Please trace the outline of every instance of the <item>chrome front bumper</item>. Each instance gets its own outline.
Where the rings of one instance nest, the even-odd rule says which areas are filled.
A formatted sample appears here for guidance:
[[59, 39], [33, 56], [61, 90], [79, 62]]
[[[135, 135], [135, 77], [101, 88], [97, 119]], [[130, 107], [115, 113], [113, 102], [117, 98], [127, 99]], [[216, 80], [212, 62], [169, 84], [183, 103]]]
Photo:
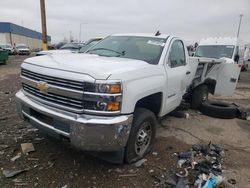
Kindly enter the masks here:
[[65, 111], [42, 104], [27, 97], [21, 89], [16, 95], [16, 99], [17, 109], [18, 113], [21, 118], [26, 119], [35, 127], [42, 129], [46, 131], [54, 133], [68, 137], [73, 145], [78, 148], [83, 150], [92, 151], [115, 151], [121, 149], [125, 147], [127, 143], [133, 118], [133, 115], [123, 115], [110, 117], [102, 116], [97, 116], [82, 114], [77, 114]]

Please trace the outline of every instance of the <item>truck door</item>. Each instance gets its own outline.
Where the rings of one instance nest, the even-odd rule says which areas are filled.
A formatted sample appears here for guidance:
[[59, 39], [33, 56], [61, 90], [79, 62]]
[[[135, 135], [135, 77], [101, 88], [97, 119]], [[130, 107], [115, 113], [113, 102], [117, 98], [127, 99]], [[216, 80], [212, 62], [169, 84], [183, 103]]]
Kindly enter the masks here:
[[165, 64], [166, 73], [167, 77], [166, 97], [165, 108], [164, 110], [166, 113], [171, 111], [175, 109], [181, 102], [183, 96], [186, 91], [190, 78], [191, 74], [191, 69], [187, 61], [186, 54], [187, 54], [184, 45], [182, 41], [178, 39], [176, 39], [172, 41], [168, 55], [167, 61]]

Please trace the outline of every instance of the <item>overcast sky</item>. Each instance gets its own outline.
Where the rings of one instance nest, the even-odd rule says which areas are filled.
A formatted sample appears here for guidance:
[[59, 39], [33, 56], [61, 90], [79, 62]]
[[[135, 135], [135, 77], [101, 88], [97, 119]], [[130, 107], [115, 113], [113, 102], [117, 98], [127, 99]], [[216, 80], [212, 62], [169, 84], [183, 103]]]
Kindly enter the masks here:
[[[244, 15], [240, 35], [243, 40], [250, 42], [250, 0], [123, 0], [125, 1], [117, 0], [46, 0], [47, 25], [48, 33], [52, 37], [52, 41], [57, 42], [69, 37], [71, 32], [74, 39], [79, 39], [80, 27], [80, 23], [82, 23], [82, 32], [81, 39], [84, 40], [98, 36], [104, 36], [115, 33], [125, 33], [129, 32], [144, 33], [154, 33], [158, 30], [165, 34], [173, 34], [188, 40], [200, 40], [201, 38], [213, 36], [236, 36], [240, 13]], [[1, 2], [0, 7], [0, 21], [10, 22], [36, 30], [41, 32], [40, 11], [40, 0], [6, 0]]]

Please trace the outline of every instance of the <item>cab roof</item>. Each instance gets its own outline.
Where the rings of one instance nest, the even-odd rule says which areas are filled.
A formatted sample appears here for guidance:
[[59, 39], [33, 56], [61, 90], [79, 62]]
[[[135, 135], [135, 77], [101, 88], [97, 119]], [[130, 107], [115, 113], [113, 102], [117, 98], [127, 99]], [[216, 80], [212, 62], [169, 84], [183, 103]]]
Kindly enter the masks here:
[[165, 39], [169, 37], [171, 35], [160, 34], [162, 35], [156, 36], [154, 34], [148, 33], [122, 33], [120, 34], [114, 34], [110, 36], [132, 36], [145, 37], [160, 38], [165, 38]]
[[199, 44], [200, 45], [237, 45], [242, 42], [239, 38], [233, 37], [209, 37], [211, 38], [202, 39]]

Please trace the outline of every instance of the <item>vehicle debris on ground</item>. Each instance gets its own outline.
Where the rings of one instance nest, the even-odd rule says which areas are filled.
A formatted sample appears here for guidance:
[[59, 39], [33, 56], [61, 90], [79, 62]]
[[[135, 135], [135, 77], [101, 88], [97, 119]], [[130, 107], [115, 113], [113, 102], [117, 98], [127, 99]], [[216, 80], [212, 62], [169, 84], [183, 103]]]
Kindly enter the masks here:
[[10, 178], [22, 173], [26, 171], [28, 171], [28, 169], [24, 169], [18, 170], [12, 169], [14, 170], [3, 170], [2, 174], [3, 172], [3, 174], [6, 178]]
[[35, 151], [35, 149], [32, 143], [23, 143], [22, 142], [21, 147], [23, 154], [29, 154], [27, 153], [31, 152]]
[[17, 155], [12, 158], [11, 159], [12, 163], [13, 162], [20, 158], [21, 157], [21, 153], [18, 153]]
[[216, 187], [227, 184], [231, 182], [231, 184], [236, 183], [236, 181], [227, 181], [227, 179], [224, 175], [222, 166], [224, 161], [225, 152], [224, 152], [223, 148], [210, 142], [208, 145], [194, 144], [190, 150], [185, 152], [175, 153], [175, 156], [177, 156], [177, 168], [174, 173], [169, 176], [165, 177], [166, 176], [155, 177], [155, 187], [165, 188], [188, 188], [189, 186], [193, 186], [199, 188], [211, 188]]
[[139, 167], [143, 165], [144, 165], [144, 163], [148, 160], [146, 159], [142, 159], [140, 160], [135, 163], [135, 167]]

